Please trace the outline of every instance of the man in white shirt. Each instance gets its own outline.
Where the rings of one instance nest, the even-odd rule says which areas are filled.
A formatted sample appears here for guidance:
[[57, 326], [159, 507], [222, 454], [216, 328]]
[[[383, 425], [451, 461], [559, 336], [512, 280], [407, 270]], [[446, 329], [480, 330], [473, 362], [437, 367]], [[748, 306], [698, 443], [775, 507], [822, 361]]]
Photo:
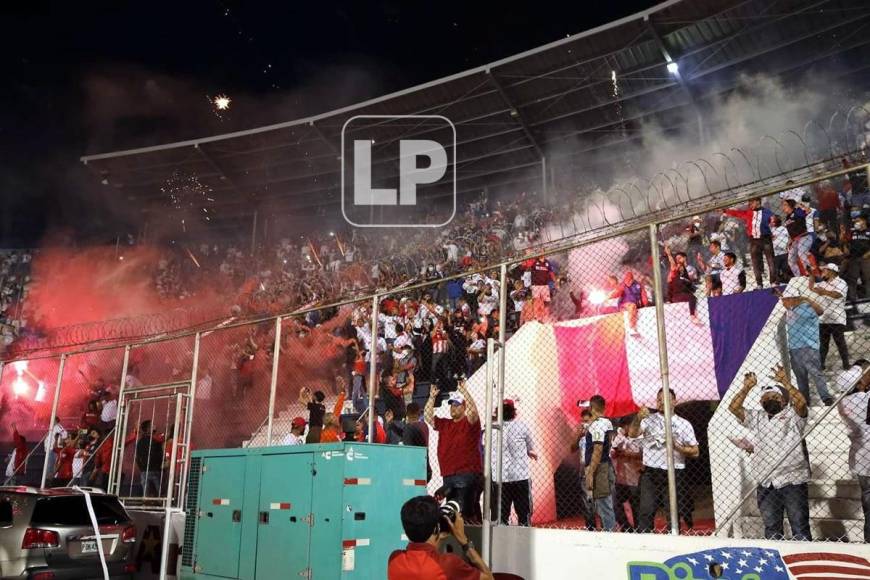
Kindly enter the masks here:
[[782, 219], [777, 215], [771, 216], [770, 227], [772, 234], [774, 257], [774, 267], [780, 282], [787, 282], [791, 275], [791, 271], [788, 262], [788, 256], [790, 237], [786, 228], [782, 224]]
[[[531, 513], [530, 468], [529, 459], [537, 460], [537, 456], [529, 427], [525, 423], [516, 419], [516, 408], [513, 400], [507, 399], [503, 402], [502, 461], [501, 480], [497, 471], [497, 449], [493, 445], [492, 456], [492, 492], [491, 515], [493, 520], [507, 525], [512, 505], [517, 516], [518, 526], [529, 526]], [[499, 488], [501, 488], [501, 508], [499, 521], [498, 498]]]
[[297, 445], [301, 445], [305, 443], [305, 438], [303, 435], [307, 424], [304, 418], [297, 416], [291, 421], [291, 432], [283, 437], [281, 444], [290, 446]]
[[855, 374], [859, 377], [853, 391], [843, 398], [838, 405], [839, 412], [847, 428], [850, 441], [849, 466], [851, 471], [858, 480], [861, 491], [861, 500], [864, 518], [864, 543], [870, 543], [870, 361], [862, 359], [855, 362]]
[[53, 474], [57, 460], [55, 449], [63, 446], [63, 442], [68, 438], [68, 433], [65, 428], [61, 425], [59, 417], [55, 417], [55, 423], [51, 430], [44, 440], [44, 445], [45, 451], [48, 457], [49, 474]]
[[118, 412], [118, 404], [117, 397], [109, 390], [101, 402], [101, 414], [100, 419], [103, 425], [103, 432], [107, 432], [113, 428], [114, 428]]
[[765, 539], [784, 540], [783, 516], [787, 514], [792, 533], [792, 540], [812, 541], [809, 516], [808, 483], [810, 476], [809, 465], [802, 440], [808, 414], [807, 402], [799, 390], [791, 385], [789, 374], [780, 364], [774, 368], [774, 379], [780, 386], [765, 386], [761, 388], [760, 404], [762, 409], [744, 409], [744, 402], [750, 391], [757, 386], [757, 379], [754, 373], [746, 373], [743, 386], [729, 405], [729, 411], [746, 427], [751, 431], [754, 448], [751, 461], [751, 472], [757, 486], [757, 503], [763, 519]]
[[808, 277], [809, 289], [820, 297], [816, 300], [825, 311], [819, 316], [819, 330], [821, 366], [825, 369], [831, 336], [833, 338], [841, 359], [843, 371], [850, 367], [848, 348], [844, 335], [847, 323], [846, 304], [846, 299], [848, 292], [848, 285], [846, 281], [839, 277], [839, 267], [835, 264], [829, 263], [822, 266], [821, 272], [823, 281], [816, 284], [813, 276]]
[[[640, 511], [637, 521], [637, 531], [647, 533], [654, 531], [654, 520], [656, 512], [660, 506], [668, 507], [667, 456], [665, 437], [664, 408], [664, 390], [659, 390], [657, 397], [657, 413], [652, 413], [645, 407], [640, 409], [629, 428], [628, 436], [633, 438], [642, 437], [644, 471], [640, 480]], [[691, 498], [688, 492], [685, 471], [687, 458], [697, 458], [699, 454], [699, 446], [692, 425], [686, 419], [671, 413], [671, 427], [673, 443], [673, 459], [676, 477], [678, 507], [679, 517], [685, 520], [690, 529], [693, 523], [691, 505]], [[669, 390], [672, 410], [676, 404], [676, 396], [673, 390]]]
[[722, 295], [729, 295], [744, 292], [746, 285], [746, 276], [742, 267], [736, 265], [737, 257], [733, 252], [726, 252], [723, 259], [724, 267], [720, 270], [719, 275], [722, 291]]

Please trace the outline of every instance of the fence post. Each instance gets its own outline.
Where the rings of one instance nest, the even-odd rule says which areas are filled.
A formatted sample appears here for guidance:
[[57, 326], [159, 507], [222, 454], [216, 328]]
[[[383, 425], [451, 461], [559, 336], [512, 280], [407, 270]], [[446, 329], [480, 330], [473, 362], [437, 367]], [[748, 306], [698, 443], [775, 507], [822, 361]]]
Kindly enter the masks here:
[[679, 520], [676, 489], [672, 424], [671, 416], [673, 411], [669, 383], [669, 371], [664, 314], [664, 293], [662, 283], [660, 257], [656, 224], [649, 224], [649, 230], [655, 291], [655, 301], [657, 334], [659, 349], [659, 359], [664, 408], [664, 422], [667, 470], [669, 509], [671, 528], [671, 534], [679, 535]]
[[491, 496], [492, 468], [490, 459], [492, 455], [492, 439], [493, 419], [489, 409], [492, 409], [493, 401], [493, 369], [495, 345], [495, 340], [491, 338], [487, 340], [487, 353], [485, 373], [485, 394], [484, 411], [482, 415], [484, 423], [483, 473], [484, 483], [483, 498], [482, 551], [481, 556], [485, 562], [490, 563], [491, 537], [492, 528], [491, 507], [492, 498]]
[[279, 315], [276, 319], [275, 338], [273, 353], [272, 370], [270, 388], [270, 393], [266, 435], [266, 446], [272, 446], [273, 422], [276, 400], [276, 394], [279, 363], [282, 319]]
[[[500, 288], [499, 301], [500, 317], [498, 347], [497, 404], [496, 408], [497, 418], [497, 455], [496, 468], [497, 478], [499, 482], [503, 481], [503, 429], [504, 425], [503, 408], [505, 380], [506, 356], [507, 299], [508, 295], [507, 278], [507, 264], [502, 264], [500, 268]], [[496, 501], [496, 512], [500, 517], [503, 499], [502, 486], [498, 486]]]
[[110, 493], [115, 487], [115, 483], [119, 478], [120, 467], [123, 462], [123, 458], [119, 458], [120, 449], [123, 449], [123, 439], [125, 436], [125, 429], [121, 429], [121, 420], [122, 408], [121, 404], [126, 387], [126, 379], [128, 374], [131, 345], [126, 345], [125, 348], [118, 394], [115, 427], [115, 432], [112, 443], [113, 447], [112, 450], [109, 477], [107, 484], [106, 491]]
[[375, 294], [372, 300], [371, 327], [370, 330], [371, 334], [370, 363], [368, 393], [369, 398], [368, 409], [368, 443], [374, 443], [375, 400], [376, 394], [378, 388], [377, 381], [377, 353], [378, 337], [377, 333], [379, 302], [379, 296]]
[[[67, 354], [62, 354], [60, 360], [51, 414], [49, 428], [47, 436], [50, 438], [56, 423], [57, 409], [58, 409], [61, 386], [66, 358]], [[46, 451], [45, 455], [43, 469], [40, 486], [41, 489], [45, 487], [48, 471], [48, 465], [50, 453]], [[49, 443], [53, 446], [54, 442], [49, 440]]]
[[[192, 434], [192, 427], [195, 408], [196, 393], [198, 381], [198, 365], [202, 333], [198, 331], [195, 336], [191, 375], [191, 381], [188, 393], [189, 398], [185, 420], [184, 439], [185, 443], [184, 452], [184, 460], [182, 464], [182, 470], [179, 476], [180, 481], [179, 492], [179, 499], [178, 504], [181, 509], [185, 509], [186, 505], [186, 489], [189, 472]], [[177, 441], [179, 429], [176, 426], [175, 438]]]
[[[160, 563], [160, 571], [159, 578], [166, 578], [168, 570], [169, 544], [171, 526], [172, 502], [176, 472], [178, 441], [178, 437], [179, 431], [178, 427], [181, 416], [181, 410], [183, 394], [176, 392], [174, 399], [176, 404], [174, 423], [175, 430], [170, 451], [169, 469], [169, 473], [167, 485], [167, 502], [164, 512], [165, 516], [162, 545], [165, 547], [161, 550]], [[180, 491], [179, 489], [179, 503], [181, 502]]]

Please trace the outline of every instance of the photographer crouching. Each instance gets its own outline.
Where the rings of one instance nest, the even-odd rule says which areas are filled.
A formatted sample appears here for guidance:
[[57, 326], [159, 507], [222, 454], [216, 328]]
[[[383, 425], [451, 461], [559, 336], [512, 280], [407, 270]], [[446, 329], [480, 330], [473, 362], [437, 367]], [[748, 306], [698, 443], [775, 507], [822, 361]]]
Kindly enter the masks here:
[[[434, 497], [420, 496], [408, 500], [401, 509], [402, 526], [410, 542], [405, 550], [397, 550], [390, 555], [388, 567], [388, 580], [492, 580], [493, 576], [488, 567], [465, 534], [463, 519], [456, 502], [448, 502], [442, 508]], [[461, 558], [454, 554], [438, 552], [439, 545], [452, 535], [462, 548], [465, 558]]]

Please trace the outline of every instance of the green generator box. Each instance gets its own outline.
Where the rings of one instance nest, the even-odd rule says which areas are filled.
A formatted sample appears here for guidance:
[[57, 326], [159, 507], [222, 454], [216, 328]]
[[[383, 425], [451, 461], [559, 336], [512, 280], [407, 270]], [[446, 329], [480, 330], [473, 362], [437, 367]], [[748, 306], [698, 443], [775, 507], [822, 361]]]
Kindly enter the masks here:
[[198, 451], [192, 452], [180, 573], [182, 579], [212, 579], [267, 580], [305, 578], [317, 580], [349, 579], [384, 580], [390, 553], [407, 545], [400, 518], [400, 509], [406, 500], [426, 493], [426, 448], [419, 447], [357, 443], [326, 444]]

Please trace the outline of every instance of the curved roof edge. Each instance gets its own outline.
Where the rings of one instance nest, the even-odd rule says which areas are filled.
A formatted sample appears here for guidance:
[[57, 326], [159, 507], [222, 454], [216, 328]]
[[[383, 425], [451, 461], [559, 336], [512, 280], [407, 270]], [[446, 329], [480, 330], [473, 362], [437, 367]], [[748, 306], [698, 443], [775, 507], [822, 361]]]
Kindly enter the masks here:
[[196, 147], [200, 144], [219, 141], [291, 127], [309, 124], [334, 116], [339, 115], [429, 88], [441, 84], [480, 73], [485, 73], [492, 69], [575, 41], [579, 39], [597, 34], [633, 21], [646, 18], [655, 13], [680, 3], [685, 0], [667, 0], [647, 9], [581, 32], [502, 59], [424, 83], [344, 107], [302, 118], [234, 132], [152, 146], [81, 156], [80, 161], [86, 164], [90, 161], [113, 158], [192, 146]]

